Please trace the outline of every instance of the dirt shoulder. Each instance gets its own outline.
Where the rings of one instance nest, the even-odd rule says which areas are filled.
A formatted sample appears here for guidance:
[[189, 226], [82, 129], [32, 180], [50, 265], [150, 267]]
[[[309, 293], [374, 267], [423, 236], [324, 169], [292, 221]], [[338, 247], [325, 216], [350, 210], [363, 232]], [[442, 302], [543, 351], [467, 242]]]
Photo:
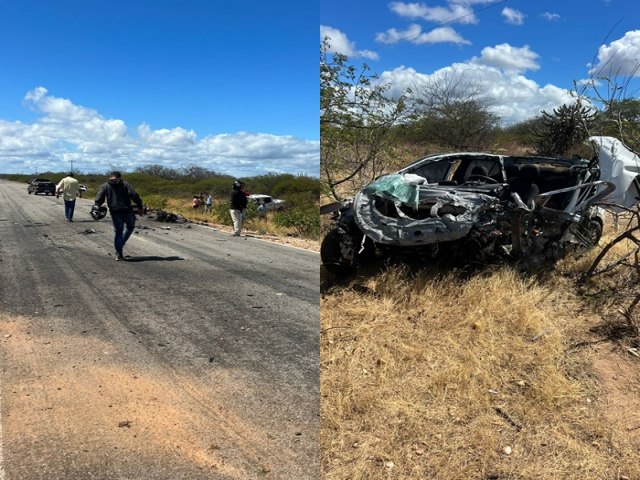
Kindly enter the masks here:
[[[254, 230], [243, 229], [243, 235], [271, 242], [295, 247], [316, 252], [320, 252], [320, 241], [318, 240], [308, 239], [295, 236], [283, 236], [271, 234], [264, 234]], [[192, 224], [201, 225], [213, 228], [219, 231], [231, 234], [233, 233], [233, 227], [218, 224], [211, 222], [206, 222], [194, 220], [188, 220]]]

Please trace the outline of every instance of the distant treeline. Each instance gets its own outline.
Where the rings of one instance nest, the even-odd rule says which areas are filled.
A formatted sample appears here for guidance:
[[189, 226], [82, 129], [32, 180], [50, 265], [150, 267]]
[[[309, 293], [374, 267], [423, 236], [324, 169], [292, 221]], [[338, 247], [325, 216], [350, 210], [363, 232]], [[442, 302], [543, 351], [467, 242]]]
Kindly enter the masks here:
[[[216, 198], [224, 198], [230, 194], [233, 182], [237, 179], [243, 181], [250, 192], [270, 195], [297, 203], [314, 204], [320, 199], [320, 179], [301, 175], [269, 173], [265, 175], [239, 178], [219, 173], [196, 166], [190, 166], [180, 169], [175, 169], [157, 165], [138, 167], [134, 172], [123, 172], [123, 178], [132, 184], [141, 195], [156, 195], [170, 197], [188, 197], [202, 193], [209, 193]], [[37, 176], [39, 178], [48, 178], [56, 183], [69, 172], [43, 172], [36, 174], [0, 174], [0, 178], [27, 183]], [[101, 183], [107, 180], [108, 173], [93, 173], [85, 174], [77, 172], [74, 177], [89, 188], [88, 196], [94, 194]]]

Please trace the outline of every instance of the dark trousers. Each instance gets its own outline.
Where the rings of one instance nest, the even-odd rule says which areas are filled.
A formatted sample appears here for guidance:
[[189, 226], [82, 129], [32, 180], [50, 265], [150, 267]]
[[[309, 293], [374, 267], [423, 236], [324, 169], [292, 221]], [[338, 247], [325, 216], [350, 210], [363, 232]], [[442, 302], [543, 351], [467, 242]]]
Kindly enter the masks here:
[[123, 213], [112, 213], [111, 216], [115, 232], [114, 244], [116, 255], [122, 255], [122, 251], [124, 246], [134, 230], [135, 226], [135, 214], [132, 212], [125, 212]]
[[64, 200], [65, 208], [65, 217], [68, 221], [72, 221], [76, 202], [75, 199], [70, 201]]

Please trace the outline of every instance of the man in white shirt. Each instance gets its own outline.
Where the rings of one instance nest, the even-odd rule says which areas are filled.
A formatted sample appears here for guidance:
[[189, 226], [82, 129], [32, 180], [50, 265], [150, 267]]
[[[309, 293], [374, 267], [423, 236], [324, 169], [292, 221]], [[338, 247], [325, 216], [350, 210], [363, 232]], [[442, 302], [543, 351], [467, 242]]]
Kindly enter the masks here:
[[73, 216], [76, 199], [79, 193], [79, 182], [73, 177], [73, 173], [71, 172], [59, 182], [56, 188], [56, 196], [58, 197], [62, 193], [65, 206], [65, 216], [68, 222], [73, 222]]

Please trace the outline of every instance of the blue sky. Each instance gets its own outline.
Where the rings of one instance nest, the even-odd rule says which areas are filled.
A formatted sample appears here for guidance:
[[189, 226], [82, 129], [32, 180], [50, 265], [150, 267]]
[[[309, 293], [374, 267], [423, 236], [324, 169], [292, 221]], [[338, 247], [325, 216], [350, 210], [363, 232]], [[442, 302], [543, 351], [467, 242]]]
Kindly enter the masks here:
[[[320, 37], [331, 36], [331, 49], [348, 55], [353, 64], [367, 63], [396, 94], [442, 75], [456, 74], [477, 84], [490, 102], [492, 111], [500, 116], [504, 124], [511, 124], [531, 117], [571, 100], [568, 90], [572, 89], [575, 81], [582, 85], [594, 77], [593, 71], [609, 77], [612, 71], [622, 74], [617, 80], [635, 74], [640, 60], [640, 10], [636, 0], [434, 0], [410, 2], [397, 1], [321, 0]], [[637, 96], [638, 79], [634, 79], [626, 96]], [[604, 83], [600, 80], [594, 84], [601, 94], [608, 95]], [[583, 92], [594, 95], [593, 88]]]
[[0, 3], [0, 172], [25, 172], [68, 169], [72, 160], [79, 170], [102, 172], [114, 167], [130, 170], [141, 164], [160, 164], [177, 168], [191, 164], [238, 176], [256, 175], [271, 172], [301, 173], [317, 176], [319, 157], [317, 8], [304, 7], [292, 0], [221, 2], [202, 0], [104, 0], [24, 0]]

